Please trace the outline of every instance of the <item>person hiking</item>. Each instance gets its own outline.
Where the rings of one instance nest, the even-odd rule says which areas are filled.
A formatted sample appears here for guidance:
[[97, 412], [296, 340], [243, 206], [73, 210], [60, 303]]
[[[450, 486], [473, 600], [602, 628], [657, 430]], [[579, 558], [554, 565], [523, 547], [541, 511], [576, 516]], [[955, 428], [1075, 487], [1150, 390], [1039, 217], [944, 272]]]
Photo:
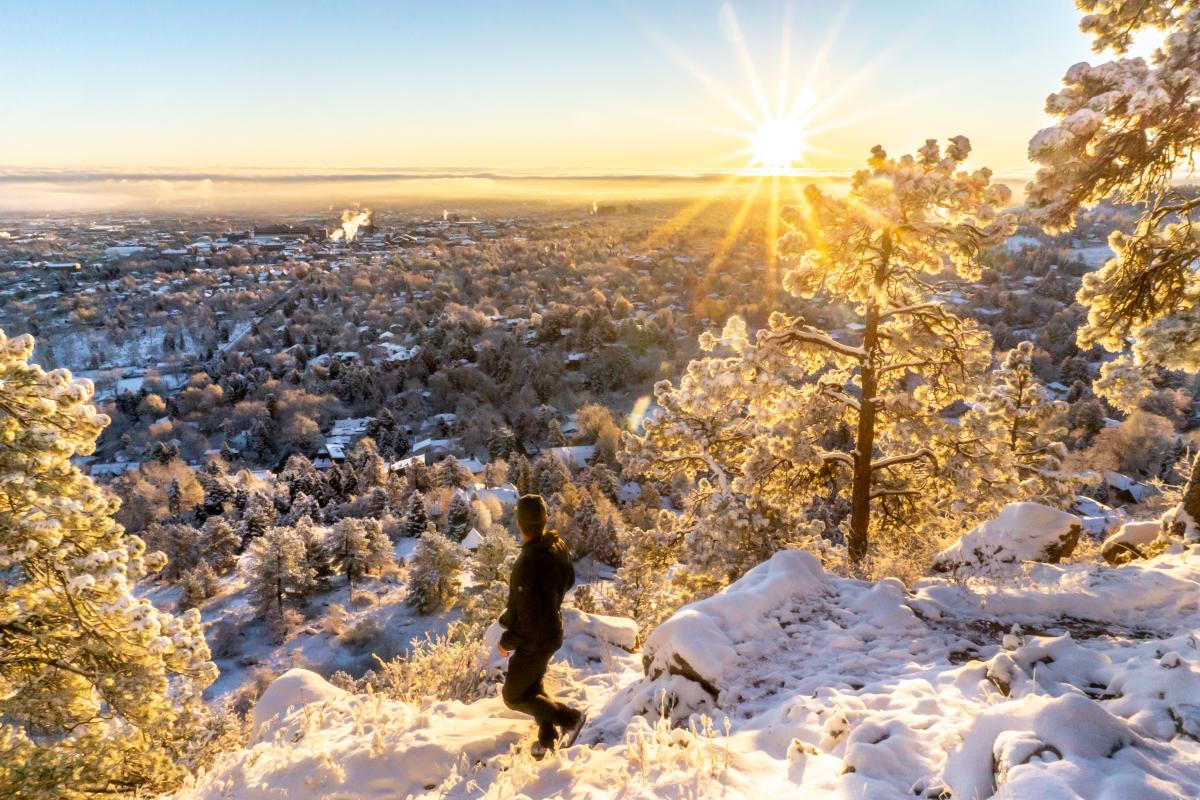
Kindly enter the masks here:
[[523, 544], [511, 572], [507, 605], [498, 622], [504, 630], [497, 647], [502, 656], [510, 657], [501, 697], [509, 708], [532, 716], [538, 725], [538, 740], [531, 748], [532, 755], [539, 759], [556, 746], [561, 735], [569, 747], [586, 721], [584, 712], [553, 700], [545, 693], [544, 678], [550, 659], [563, 642], [563, 628], [560, 610], [564, 595], [575, 583], [575, 574], [567, 547], [555, 531], [546, 529], [548, 511], [546, 501], [537, 493], [520, 496], [516, 506], [517, 525], [523, 537]]

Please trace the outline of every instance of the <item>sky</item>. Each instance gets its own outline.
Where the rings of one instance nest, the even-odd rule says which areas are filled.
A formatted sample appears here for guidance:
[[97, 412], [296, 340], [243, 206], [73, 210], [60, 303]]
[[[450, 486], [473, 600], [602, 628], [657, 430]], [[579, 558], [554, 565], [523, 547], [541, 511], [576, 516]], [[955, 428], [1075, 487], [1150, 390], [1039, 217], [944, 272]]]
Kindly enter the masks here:
[[[441, 183], [495, 185], [490, 175], [674, 175], [743, 170], [755, 160], [747, 137], [764, 122], [798, 106], [800, 123], [783, 131], [806, 146], [794, 156], [795, 170], [843, 174], [860, 166], [873, 145], [910, 153], [927, 138], [966, 134], [975, 146], [973, 161], [1020, 180], [1029, 172], [1025, 143], [1047, 121], [1041, 106], [1070, 64], [1094, 57], [1071, 0], [829, 0], [494, 2], [490, 0], [311, 2], [304, 0], [59, 2], [0, 1], [0, 208], [96, 206], [96, 192], [146, 196], [165, 204], [204, 203], [222, 191], [275, 200], [290, 196], [283, 183], [298, 176], [404, 176], [447, 170], [488, 175]], [[416, 181], [386, 183], [398, 193], [415, 191]], [[344, 183], [344, 200], [368, 194]]]

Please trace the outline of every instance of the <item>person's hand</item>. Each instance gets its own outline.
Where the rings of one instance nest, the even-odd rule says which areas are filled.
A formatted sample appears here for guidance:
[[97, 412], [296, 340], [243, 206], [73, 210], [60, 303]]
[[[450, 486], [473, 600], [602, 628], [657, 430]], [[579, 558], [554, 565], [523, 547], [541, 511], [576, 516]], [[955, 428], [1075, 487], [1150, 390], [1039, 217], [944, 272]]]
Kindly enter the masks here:
[[511, 653], [511, 651], [507, 650], [503, 645], [498, 643], [497, 645], [497, 649], [499, 653], [502, 657], [508, 657]]

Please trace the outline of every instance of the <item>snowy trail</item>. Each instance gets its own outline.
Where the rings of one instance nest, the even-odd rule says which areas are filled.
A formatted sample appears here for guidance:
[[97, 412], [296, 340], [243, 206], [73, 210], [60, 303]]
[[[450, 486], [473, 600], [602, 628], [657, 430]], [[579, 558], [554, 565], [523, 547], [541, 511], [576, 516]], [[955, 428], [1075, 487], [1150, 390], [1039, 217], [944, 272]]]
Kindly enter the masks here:
[[[493, 698], [471, 703], [428, 703], [419, 707], [373, 698], [336, 695], [282, 715], [249, 750], [229, 755], [180, 798], [587, 797], [666, 797], [1039, 798], [1176, 798], [1200, 796], [1200, 555], [1178, 554], [1116, 569], [1093, 565], [1039, 566], [1009, 580], [962, 585], [942, 580], [923, 581], [913, 593], [894, 580], [871, 583], [828, 576], [805, 553], [780, 553], [722, 594], [686, 608], [650, 635], [643, 652], [628, 652], [628, 622], [572, 613], [566, 642], [548, 677], [553, 693], [591, 709], [592, 719], [577, 746], [537, 763], [526, 754], [533, 726]], [[680, 726], [655, 718], [664, 709]], [[1024, 632], [1008, 633], [1015, 620], [1025, 623]], [[299, 701], [285, 695], [280, 708]]]

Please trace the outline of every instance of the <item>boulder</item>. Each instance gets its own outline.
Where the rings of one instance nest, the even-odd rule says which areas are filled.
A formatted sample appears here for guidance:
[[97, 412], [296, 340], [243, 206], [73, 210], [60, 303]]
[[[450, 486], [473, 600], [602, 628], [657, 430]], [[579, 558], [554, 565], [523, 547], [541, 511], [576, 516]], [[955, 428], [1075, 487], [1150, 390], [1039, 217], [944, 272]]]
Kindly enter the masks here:
[[932, 568], [936, 572], [951, 573], [964, 570], [986, 572], [1001, 571], [1027, 561], [1056, 563], [1073, 552], [1083, 528], [1081, 520], [1075, 515], [1037, 503], [1020, 502], [1007, 504], [995, 518], [981, 523], [935, 557]]
[[1101, 547], [1102, 555], [1109, 564], [1118, 565], [1136, 559], [1146, 558], [1146, 548], [1157, 539], [1162, 529], [1160, 520], [1146, 520], [1126, 523], [1104, 541]]

